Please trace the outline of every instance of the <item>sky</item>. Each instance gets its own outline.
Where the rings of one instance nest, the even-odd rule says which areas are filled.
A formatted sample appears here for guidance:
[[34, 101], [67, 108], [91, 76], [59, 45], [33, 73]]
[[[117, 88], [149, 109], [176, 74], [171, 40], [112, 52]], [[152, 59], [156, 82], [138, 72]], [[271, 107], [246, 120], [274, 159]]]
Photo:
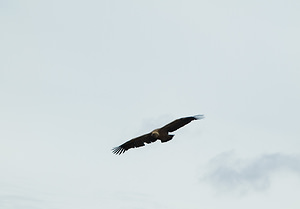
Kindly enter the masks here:
[[[85, 208], [130, 209], [167, 209], [198, 208], [221, 209], [283, 208], [300, 209], [300, 131], [299, 127], [300, 109], [300, 24], [300, 2], [295, 0], [283, 1], [234, 1], [157, 0], [147, 1], [94, 0], [12, 1], [1, 0], [0, 5], [0, 144], [0, 208], [11, 209], [81, 209]], [[111, 149], [135, 137], [151, 131], [175, 119], [204, 113], [206, 119], [194, 121], [176, 132], [173, 140], [163, 144], [156, 142], [137, 149], [133, 149], [119, 156], [112, 154]]]

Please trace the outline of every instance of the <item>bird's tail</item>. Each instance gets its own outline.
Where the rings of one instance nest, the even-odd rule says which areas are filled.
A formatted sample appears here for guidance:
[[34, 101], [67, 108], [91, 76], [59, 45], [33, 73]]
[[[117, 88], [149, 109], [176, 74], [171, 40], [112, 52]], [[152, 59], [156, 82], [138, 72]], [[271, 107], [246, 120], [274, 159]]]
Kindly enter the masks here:
[[175, 136], [173, 135], [169, 135], [165, 138], [163, 139], [159, 139], [161, 140], [161, 144], [162, 143], [166, 142], [170, 140]]
[[203, 119], [205, 118], [203, 114], [199, 115], [201, 114], [193, 116], [196, 120]]

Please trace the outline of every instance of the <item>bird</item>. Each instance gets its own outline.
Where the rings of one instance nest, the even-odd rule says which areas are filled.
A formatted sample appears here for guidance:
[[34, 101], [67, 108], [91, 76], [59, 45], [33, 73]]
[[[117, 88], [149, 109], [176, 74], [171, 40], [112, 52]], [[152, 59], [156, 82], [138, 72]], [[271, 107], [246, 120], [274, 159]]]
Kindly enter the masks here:
[[186, 125], [192, 121], [195, 120], [203, 119], [205, 115], [194, 115], [196, 116], [184, 117], [180, 118], [173, 121], [160, 128], [154, 130], [149, 133], [140, 136], [132, 139], [126, 142], [119, 146], [113, 148], [112, 151], [114, 154], [119, 155], [132, 148], [136, 148], [140, 147], [145, 146], [145, 143], [149, 144], [158, 140], [160, 140], [162, 144], [169, 141], [175, 136], [168, 133], [173, 132], [182, 127]]

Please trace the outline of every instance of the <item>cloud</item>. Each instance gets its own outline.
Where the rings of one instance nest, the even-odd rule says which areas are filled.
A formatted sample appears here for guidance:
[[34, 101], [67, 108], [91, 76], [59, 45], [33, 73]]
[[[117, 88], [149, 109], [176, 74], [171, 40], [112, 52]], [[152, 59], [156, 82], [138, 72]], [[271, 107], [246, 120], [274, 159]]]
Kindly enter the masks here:
[[280, 171], [287, 171], [295, 173], [300, 175], [300, 156], [288, 155], [279, 153], [267, 154], [261, 156], [251, 160], [237, 158], [233, 152], [226, 152], [219, 155], [212, 159], [208, 168], [208, 173], [204, 175], [203, 179], [208, 182], [212, 185], [219, 190], [224, 191], [233, 190], [237, 190], [242, 193], [248, 192], [250, 190], [265, 190], [270, 186], [271, 182], [271, 176]]

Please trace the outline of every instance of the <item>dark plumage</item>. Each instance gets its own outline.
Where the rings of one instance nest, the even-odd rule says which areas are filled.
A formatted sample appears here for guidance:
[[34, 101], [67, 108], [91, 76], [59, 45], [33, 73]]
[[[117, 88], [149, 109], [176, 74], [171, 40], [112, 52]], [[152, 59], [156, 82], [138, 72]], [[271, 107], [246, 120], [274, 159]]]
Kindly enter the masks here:
[[156, 129], [149, 133], [132, 139], [119, 146], [112, 149], [113, 154], [121, 154], [131, 148], [135, 148], [143, 146], [144, 146], [146, 142], [148, 144], [156, 141], [157, 140], [161, 140], [162, 143], [166, 142], [170, 140], [175, 136], [173, 135], [169, 135], [169, 132], [173, 132], [189, 123], [194, 120], [202, 119], [205, 117], [202, 115], [197, 115], [195, 116], [180, 118], [158, 129]]

